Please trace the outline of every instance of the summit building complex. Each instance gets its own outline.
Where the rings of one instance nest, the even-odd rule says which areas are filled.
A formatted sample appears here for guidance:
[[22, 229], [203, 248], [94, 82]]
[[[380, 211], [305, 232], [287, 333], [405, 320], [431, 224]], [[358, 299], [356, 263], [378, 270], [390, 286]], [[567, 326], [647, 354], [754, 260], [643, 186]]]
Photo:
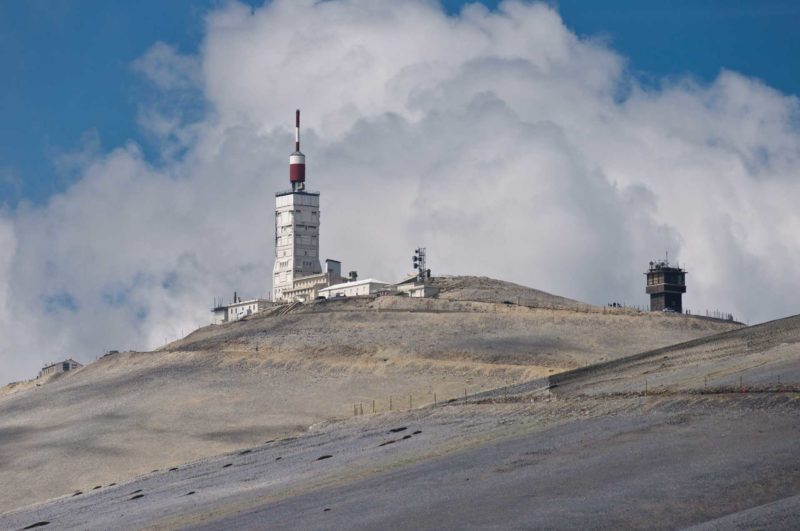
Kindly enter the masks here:
[[292, 290], [295, 278], [305, 277], [322, 273], [319, 257], [319, 242], [320, 204], [319, 193], [305, 190], [305, 156], [300, 150], [299, 128], [300, 122], [300, 111], [296, 110], [295, 151], [289, 156], [289, 174], [291, 189], [276, 193], [275, 228], [275, 261], [273, 271], [273, 300], [278, 301], [283, 299], [285, 290]]
[[276, 302], [300, 300], [307, 300], [315, 297], [319, 288], [342, 282], [340, 262], [333, 260], [327, 260], [325, 273], [322, 269], [319, 256], [320, 196], [319, 192], [307, 191], [305, 187], [306, 170], [305, 163], [305, 156], [300, 150], [300, 111], [296, 110], [295, 149], [289, 158], [289, 178], [292, 189], [276, 193], [275, 228], [275, 260], [273, 269], [272, 300]]

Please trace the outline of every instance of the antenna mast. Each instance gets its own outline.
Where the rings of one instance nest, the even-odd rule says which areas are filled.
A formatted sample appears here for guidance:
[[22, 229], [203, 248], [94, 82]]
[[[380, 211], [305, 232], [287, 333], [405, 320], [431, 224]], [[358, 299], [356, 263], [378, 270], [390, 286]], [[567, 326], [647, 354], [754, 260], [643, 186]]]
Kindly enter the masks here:
[[305, 190], [305, 155], [300, 150], [300, 111], [299, 108], [296, 112], [295, 145], [295, 151], [289, 156], [290, 168], [290, 181], [293, 192], [300, 192]]
[[417, 274], [417, 278], [419, 282], [424, 282], [429, 275], [428, 271], [426, 267], [426, 248], [422, 247], [418, 247], [415, 251], [413, 258], [412, 257], [413, 263], [412, 261], [413, 268], [418, 270]]
[[300, 132], [299, 134], [300, 126], [300, 112], [299, 108], [296, 112], [296, 120], [295, 143], [295, 152], [300, 152]]

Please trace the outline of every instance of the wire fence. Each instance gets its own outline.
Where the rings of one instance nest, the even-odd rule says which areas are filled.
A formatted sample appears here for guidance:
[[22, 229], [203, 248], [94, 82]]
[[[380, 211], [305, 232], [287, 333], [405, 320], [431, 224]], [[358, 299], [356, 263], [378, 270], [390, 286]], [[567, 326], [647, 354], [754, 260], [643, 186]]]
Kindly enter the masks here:
[[[454, 395], [450, 392], [446, 396], [435, 392], [419, 394], [400, 394], [354, 402], [352, 406], [353, 416], [409, 411], [418, 409], [451, 405], [517, 403], [522, 399], [536, 401], [532, 396], [549, 400], [551, 396], [551, 387], [557, 387], [567, 382], [554, 375], [525, 382], [472, 393], [465, 387], [462, 394]], [[669, 395], [710, 395], [740, 393], [800, 393], [800, 383], [784, 381], [780, 376], [759, 376], [748, 379], [746, 374], [720, 376], [706, 373], [700, 380], [687, 384], [662, 384], [647, 378], [643, 378], [615, 391], [590, 393], [599, 398], [606, 396], [651, 396], [655, 397]]]
[[490, 401], [494, 403], [511, 402], [517, 401], [515, 397], [523, 393], [528, 393], [540, 391], [549, 394], [549, 387], [548, 378], [544, 377], [517, 384], [508, 385], [484, 391], [470, 392], [469, 387], [464, 387], [462, 393], [455, 394], [451, 392], [444, 394], [433, 392], [414, 395], [415, 394], [390, 395], [377, 399], [361, 400], [353, 403], [353, 416], [402, 411], [457, 404], [484, 403]]

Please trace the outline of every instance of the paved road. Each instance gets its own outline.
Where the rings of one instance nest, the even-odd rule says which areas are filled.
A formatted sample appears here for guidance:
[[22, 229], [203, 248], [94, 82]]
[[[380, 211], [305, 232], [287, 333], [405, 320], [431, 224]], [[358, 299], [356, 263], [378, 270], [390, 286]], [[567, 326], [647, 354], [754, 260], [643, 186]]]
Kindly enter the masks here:
[[[263, 526], [272, 529], [398, 529], [663, 528], [680, 528], [800, 493], [800, 453], [795, 443], [800, 433], [795, 415], [767, 419], [752, 415], [738, 418], [611, 417], [571, 423], [542, 432], [497, 442], [359, 482], [290, 498], [206, 523], [200, 529], [249, 529]], [[797, 529], [800, 522], [796, 498], [790, 508], [766, 507], [761, 521], [775, 522], [772, 528]]]
[[738, 522], [772, 517], [778, 528], [797, 528], [797, 503], [790, 497], [800, 495], [800, 406], [779, 396], [736, 396], [722, 397], [617, 400], [611, 407], [608, 401], [588, 400], [526, 405], [446, 407], [441, 410], [357, 420], [325, 428], [298, 439], [268, 443], [247, 453], [222, 456], [151, 474], [122, 485], [107, 486], [0, 516], [0, 529], [18, 529], [48, 521], [41, 529], [143, 527], [219, 529], [290, 529], [593, 528], [678, 528], [738, 515]]

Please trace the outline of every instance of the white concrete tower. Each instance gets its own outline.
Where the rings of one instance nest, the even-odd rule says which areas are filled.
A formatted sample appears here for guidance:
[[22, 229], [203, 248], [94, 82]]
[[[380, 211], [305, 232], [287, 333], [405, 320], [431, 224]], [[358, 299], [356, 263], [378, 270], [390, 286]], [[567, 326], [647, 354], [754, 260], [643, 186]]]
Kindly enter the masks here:
[[293, 189], [283, 192], [276, 193], [275, 230], [275, 261], [273, 271], [273, 301], [284, 301], [283, 290], [292, 288], [295, 280], [299, 278], [322, 273], [319, 257], [319, 226], [320, 220], [319, 193], [305, 191], [305, 155], [300, 152], [299, 130], [300, 118], [300, 111], [296, 110], [295, 152], [290, 155], [290, 182]]

